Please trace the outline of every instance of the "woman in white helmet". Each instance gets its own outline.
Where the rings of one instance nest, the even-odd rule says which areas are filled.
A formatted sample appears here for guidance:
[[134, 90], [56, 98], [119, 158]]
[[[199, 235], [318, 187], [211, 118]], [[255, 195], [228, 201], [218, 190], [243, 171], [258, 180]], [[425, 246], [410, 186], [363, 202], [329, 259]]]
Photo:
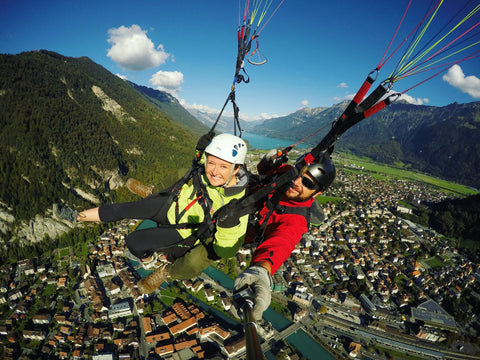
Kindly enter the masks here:
[[[248, 147], [241, 138], [230, 134], [221, 134], [214, 137], [205, 149], [204, 166], [200, 175], [201, 185], [184, 184], [173, 203], [167, 204], [168, 192], [151, 195], [140, 201], [105, 205], [80, 212], [76, 219], [80, 221], [96, 221], [107, 223], [129, 218], [142, 219], [151, 219], [157, 223], [159, 227], [137, 230], [126, 237], [126, 244], [130, 253], [140, 260], [150, 259], [143, 264], [155, 264], [156, 270], [138, 283], [139, 290], [144, 293], [151, 293], [167, 279], [189, 279], [195, 277], [216, 260], [223, 258], [233, 257], [243, 242], [247, 226], [248, 215], [239, 218], [234, 213], [212, 222], [216, 211], [233, 200], [244, 196], [248, 180], [247, 172], [243, 168]], [[157, 261], [158, 252], [165, 254], [167, 262], [162, 264]]]

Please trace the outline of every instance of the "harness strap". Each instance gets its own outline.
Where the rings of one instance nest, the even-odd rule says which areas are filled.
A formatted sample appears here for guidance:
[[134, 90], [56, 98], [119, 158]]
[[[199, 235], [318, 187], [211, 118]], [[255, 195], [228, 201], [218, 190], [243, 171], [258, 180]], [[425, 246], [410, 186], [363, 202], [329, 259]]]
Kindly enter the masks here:
[[205, 186], [201, 180], [201, 176], [198, 170], [193, 177], [193, 181], [194, 189], [196, 189], [196, 193], [199, 205], [203, 208], [204, 214], [204, 219], [202, 223], [206, 225], [208, 231], [197, 232], [199, 239], [203, 241], [207, 238], [213, 236], [215, 232], [215, 225], [212, 219], [210, 211], [212, 208], [213, 203], [208, 194], [207, 190]]
[[176, 223], [178, 223], [185, 213], [197, 202], [201, 199], [202, 195], [199, 195], [194, 199], [180, 212], [179, 213], [178, 198], [177, 196], [177, 200], [175, 203], [175, 207]]
[[[294, 214], [302, 216], [306, 219], [308, 227], [310, 223], [310, 215], [311, 217], [310, 207], [304, 207], [306, 206], [298, 207], [288, 206], [279, 204], [280, 199], [284, 192], [277, 192], [267, 201], [265, 205], [269, 211], [262, 220], [262, 223], [256, 222], [255, 242], [259, 244], [264, 241], [264, 234], [270, 218], [275, 211], [278, 214]], [[280, 194], [280, 196], [277, 195]]]
[[262, 221], [262, 223], [257, 222], [257, 230], [255, 234], [255, 241], [259, 243], [264, 242], [264, 233], [269, 220], [271, 216], [276, 209], [282, 197], [287, 189], [291, 185], [288, 183], [276, 190], [274, 194], [266, 201], [265, 205], [269, 211], [268, 212]]
[[295, 207], [283, 205], [277, 205], [275, 211], [280, 214], [294, 214], [303, 216], [307, 221], [307, 225], [310, 224], [310, 218], [311, 214], [310, 207], [303, 206], [299, 207]]
[[[189, 229], [197, 229], [194, 234], [199, 239], [202, 241], [207, 238], [213, 236], [215, 228], [210, 212], [212, 206], [212, 202], [204, 185], [201, 179], [201, 171], [202, 167], [199, 163], [199, 156], [193, 162], [191, 167], [182, 178], [177, 181], [171, 188], [163, 190], [159, 193], [168, 193], [168, 197], [165, 203], [165, 207], [161, 211], [166, 219], [166, 214], [172, 203], [175, 203], [175, 224], [167, 224], [157, 223], [157, 227], [164, 228]], [[204, 220], [200, 223], [179, 223], [184, 214], [197, 202], [200, 204], [204, 212]], [[190, 181], [192, 179], [193, 187], [193, 199], [185, 208], [180, 211], [179, 204], [179, 198], [180, 192], [183, 186]]]

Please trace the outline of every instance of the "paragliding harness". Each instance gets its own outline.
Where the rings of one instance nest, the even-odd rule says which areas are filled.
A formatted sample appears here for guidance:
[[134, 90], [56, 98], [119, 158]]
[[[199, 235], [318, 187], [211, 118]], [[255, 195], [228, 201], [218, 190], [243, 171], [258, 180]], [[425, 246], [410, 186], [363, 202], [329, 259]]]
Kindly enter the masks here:
[[[203, 166], [200, 161], [206, 147], [213, 137], [213, 133], [209, 132], [200, 139], [196, 146], [197, 153], [196, 157], [192, 160], [192, 165], [182, 178], [177, 181], [174, 185], [151, 196], [167, 196], [164, 206], [155, 220], [158, 227], [182, 229], [196, 229], [192, 235], [194, 238], [203, 242], [208, 238], [213, 237], [215, 233], [215, 220], [213, 219], [210, 211], [212, 207], [212, 201], [209, 196], [206, 186], [202, 180]], [[196, 202], [202, 207], [204, 214], [203, 222], [199, 223], [179, 223], [182, 217]], [[182, 187], [191, 181], [193, 185], [193, 190], [190, 196], [192, 200], [184, 209], [180, 210], [178, 202]], [[169, 224], [166, 220], [166, 214], [173, 202], [175, 205], [175, 224]]]
[[[270, 218], [275, 211], [278, 214], [293, 214], [303, 216], [307, 222], [307, 227], [310, 222], [310, 215], [311, 217], [310, 207], [303, 206], [301, 207], [288, 206], [279, 204], [281, 199], [292, 182], [288, 182], [284, 187], [275, 190], [264, 200], [265, 196], [258, 197], [253, 209], [250, 213], [249, 220], [249, 225], [250, 231], [254, 231], [254, 235], [252, 240], [248, 242], [247, 246], [257, 246], [264, 241], [264, 234]], [[253, 180], [249, 183], [249, 187], [247, 191], [247, 197], [250, 196], [254, 199], [257, 198], [255, 194], [260, 189], [275, 180], [278, 174], [271, 174], [273, 175], [261, 176], [257, 176], [249, 175]], [[263, 215], [259, 214], [264, 208], [269, 209], [267, 213]]]
[[[391, 95], [385, 96], [390, 89], [385, 82], [379, 85], [371, 94], [364, 98], [370, 87], [375, 80], [370, 73], [358, 93], [340, 117], [334, 121], [330, 130], [318, 144], [308, 153], [298, 159], [294, 165], [288, 171], [271, 176], [260, 182], [261, 186], [257, 185], [256, 189], [243, 198], [231, 205], [236, 207], [235, 211], [241, 216], [254, 213], [259, 211], [258, 207], [265, 203], [270, 212], [259, 227], [258, 235], [255, 242], [259, 241], [263, 241], [263, 236], [268, 219], [277, 208], [279, 201], [293, 181], [301, 174], [303, 168], [319, 160], [325, 153], [332, 154], [335, 143], [342, 134], [357, 123], [387, 106], [391, 103], [391, 97], [398, 96], [397, 92]], [[290, 146], [279, 152], [286, 154], [292, 147]], [[292, 208], [288, 211], [299, 211]], [[280, 210], [287, 210], [280, 208]]]

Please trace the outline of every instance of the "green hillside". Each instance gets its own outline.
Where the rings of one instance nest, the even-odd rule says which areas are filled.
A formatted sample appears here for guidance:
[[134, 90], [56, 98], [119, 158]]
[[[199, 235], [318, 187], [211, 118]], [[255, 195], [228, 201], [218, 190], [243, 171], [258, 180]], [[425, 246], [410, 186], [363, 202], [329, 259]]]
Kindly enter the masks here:
[[135, 89], [141, 93], [163, 112], [190, 131], [195, 132], [199, 136], [209, 131], [210, 127], [207, 126], [200, 122], [183, 107], [180, 104], [177, 99], [168, 93], [143, 86], [137, 85], [131, 82], [129, 82]]
[[127, 177], [137, 177], [164, 188], [178, 178], [179, 174], [190, 166], [197, 136], [178, 124], [136, 90], [131, 85], [85, 57], [71, 58], [47, 51], [37, 51], [12, 55], [0, 55], [0, 129], [2, 140], [0, 147], [0, 195], [1, 209], [14, 217], [14, 224], [30, 219], [37, 214], [44, 214], [54, 203], [63, 202], [76, 206], [88, 206], [95, 197], [100, 202], [111, 201], [116, 198], [128, 196], [122, 186]]

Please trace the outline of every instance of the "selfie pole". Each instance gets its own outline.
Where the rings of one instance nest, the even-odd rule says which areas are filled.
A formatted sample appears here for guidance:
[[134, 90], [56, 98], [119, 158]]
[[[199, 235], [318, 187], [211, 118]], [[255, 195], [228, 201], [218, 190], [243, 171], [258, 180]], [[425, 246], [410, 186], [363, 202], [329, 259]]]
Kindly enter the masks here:
[[264, 359], [263, 353], [261, 349], [259, 338], [257, 331], [257, 326], [253, 314], [253, 295], [251, 289], [247, 287], [234, 294], [234, 300], [237, 305], [238, 312], [243, 315], [243, 325], [245, 334], [246, 346], [246, 360], [260, 360]]

